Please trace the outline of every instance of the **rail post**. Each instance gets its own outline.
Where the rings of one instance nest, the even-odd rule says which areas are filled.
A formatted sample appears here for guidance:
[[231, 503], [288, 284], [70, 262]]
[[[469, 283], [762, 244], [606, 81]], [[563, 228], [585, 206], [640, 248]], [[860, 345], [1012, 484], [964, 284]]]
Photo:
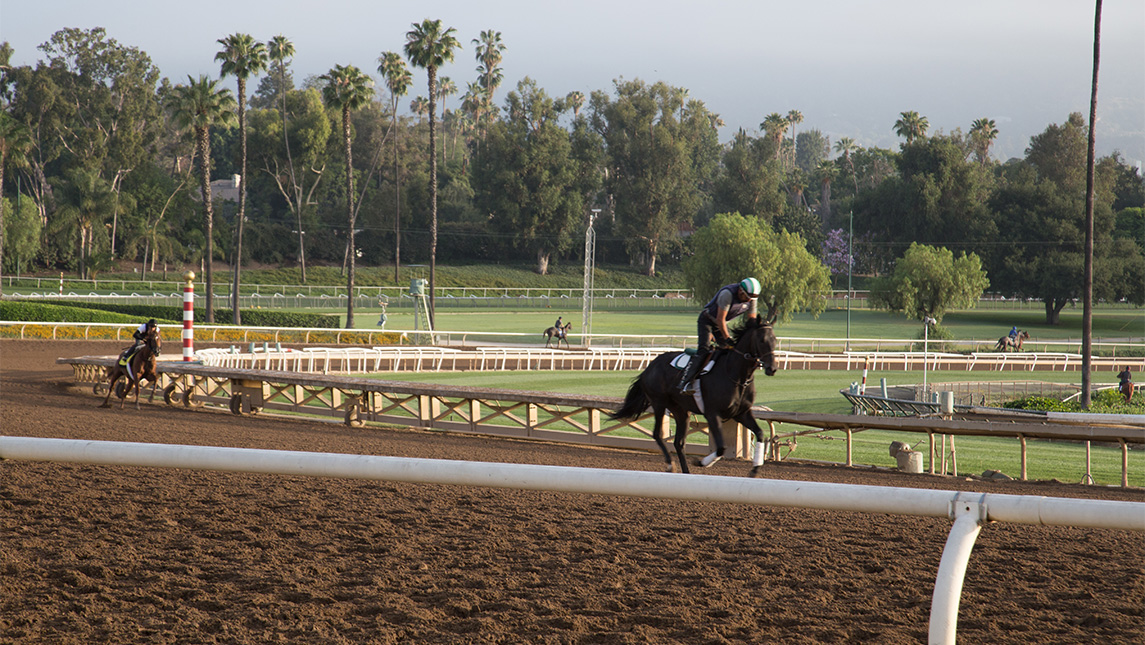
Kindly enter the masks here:
[[183, 350], [183, 362], [192, 362], [194, 357], [193, 336], [193, 324], [194, 314], [193, 310], [194, 298], [194, 286], [193, 281], [196, 274], [192, 271], [188, 271], [183, 274], [185, 282], [183, 304], [183, 328], [182, 332]]

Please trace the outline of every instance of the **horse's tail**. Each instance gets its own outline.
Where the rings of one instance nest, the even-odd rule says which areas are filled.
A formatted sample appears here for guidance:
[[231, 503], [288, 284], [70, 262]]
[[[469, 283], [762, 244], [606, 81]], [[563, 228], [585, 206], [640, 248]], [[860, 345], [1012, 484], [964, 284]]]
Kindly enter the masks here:
[[624, 401], [620, 408], [608, 415], [612, 420], [634, 419], [644, 412], [651, 404], [651, 402], [644, 390], [640, 377], [637, 377], [633, 382], [628, 391]]

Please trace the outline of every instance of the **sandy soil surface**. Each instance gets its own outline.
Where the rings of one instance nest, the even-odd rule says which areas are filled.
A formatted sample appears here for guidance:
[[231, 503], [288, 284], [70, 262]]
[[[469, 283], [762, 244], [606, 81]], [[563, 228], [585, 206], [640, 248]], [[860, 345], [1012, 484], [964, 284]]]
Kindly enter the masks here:
[[[950, 525], [948, 520], [720, 504], [328, 479], [0, 461], [0, 643], [857, 643], [925, 643], [934, 578]], [[144, 403], [143, 410], [100, 409], [89, 388], [76, 385], [60, 357], [115, 353], [118, 343], [0, 340], [0, 433], [12, 435], [211, 445], [660, 471], [659, 456], [646, 453], [372, 427], [357, 429], [330, 422], [235, 416], [225, 412]], [[958, 634], [962, 643], [1145, 643], [1145, 535], [1130, 532], [995, 524], [984, 527], [975, 547], [962, 596]], [[792, 463], [767, 466], [770, 478], [1143, 501], [1143, 491], [1049, 483], [994, 482]], [[701, 475], [746, 476], [749, 463], [725, 460]]]

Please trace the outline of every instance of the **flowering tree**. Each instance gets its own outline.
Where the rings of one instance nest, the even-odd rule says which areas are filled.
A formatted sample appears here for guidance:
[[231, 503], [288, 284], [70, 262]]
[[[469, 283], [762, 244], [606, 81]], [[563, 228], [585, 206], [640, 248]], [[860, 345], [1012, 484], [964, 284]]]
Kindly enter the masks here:
[[848, 243], [845, 233], [842, 229], [832, 229], [828, 234], [821, 246], [823, 262], [828, 268], [833, 276], [839, 276], [847, 273], [849, 266], [853, 271], [854, 259], [848, 252]]

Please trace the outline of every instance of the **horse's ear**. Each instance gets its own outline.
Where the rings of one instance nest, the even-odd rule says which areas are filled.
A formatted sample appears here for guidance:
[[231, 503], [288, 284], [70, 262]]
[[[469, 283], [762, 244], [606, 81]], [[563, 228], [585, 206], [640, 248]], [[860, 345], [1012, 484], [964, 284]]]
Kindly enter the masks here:
[[769, 326], [774, 325], [777, 318], [777, 309], [774, 305], [774, 303], [769, 303], [767, 316], [763, 324]]

